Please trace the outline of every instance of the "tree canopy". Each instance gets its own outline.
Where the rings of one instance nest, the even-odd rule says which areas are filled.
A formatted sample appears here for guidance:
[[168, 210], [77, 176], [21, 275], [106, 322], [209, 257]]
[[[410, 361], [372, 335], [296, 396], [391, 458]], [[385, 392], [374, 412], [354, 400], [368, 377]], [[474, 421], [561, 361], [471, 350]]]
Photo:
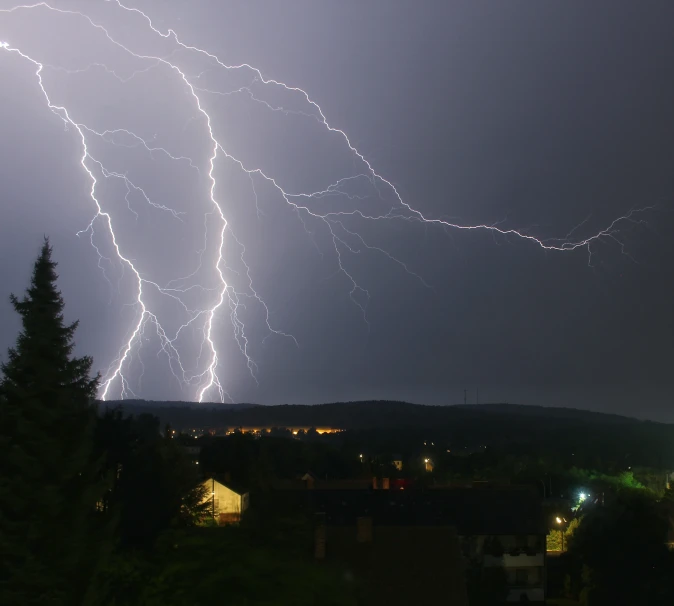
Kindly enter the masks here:
[[95, 522], [95, 505], [102, 493], [103, 485], [92, 457], [92, 433], [95, 420], [94, 400], [99, 378], [91, 376], [92, 358], [73, 356], [76, 322], [68, 324], [63, 320], [64, 301], [57, 287], [56, 263], [52, 259], [52, 250], [46, 238], [34, 266], [30, 285], [23, 298], [9, 297], [14, 308], [21, 318], [21, 329], [15, 347], [9, 349], [7, 359], [1, 366], [0, 393], [0, 573], [0, 604], [55, 604], [80, 602], [86, 591], [86, 579], [95, 561], [87, 546], [90, 529]]

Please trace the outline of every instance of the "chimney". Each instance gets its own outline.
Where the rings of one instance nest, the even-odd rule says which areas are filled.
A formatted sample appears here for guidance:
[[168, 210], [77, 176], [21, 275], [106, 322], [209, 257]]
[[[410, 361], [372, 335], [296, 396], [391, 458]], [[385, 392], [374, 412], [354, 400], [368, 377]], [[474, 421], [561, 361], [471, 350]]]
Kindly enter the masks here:
[[372, 542], [372, 517], [357, 517], [357, 543], [367, 543]]

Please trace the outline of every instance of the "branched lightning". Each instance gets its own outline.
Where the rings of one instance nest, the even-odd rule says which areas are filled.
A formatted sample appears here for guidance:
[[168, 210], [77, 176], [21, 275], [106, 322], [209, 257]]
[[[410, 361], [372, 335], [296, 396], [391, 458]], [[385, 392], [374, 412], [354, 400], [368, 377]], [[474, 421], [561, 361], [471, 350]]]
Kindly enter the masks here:
[[[95, 62], [83, 67], [55, 66], [5, 41], [0, 41], [0, 48], [34, 67], [37, 84], [49, 110], [76, 133], [81, 150], [80, 165], [91, 183], [89, 193], [95, 212], [85, 229], [76, 233], [88, 235], [105, 278], [113, 285], [106, 269], [113, 263], [98, 243], [99, 228], [105, 231], [120, 266], [130, 271], [137, 286], [132, 306], [137, 313], [126, 340], [109, 367], [101, 387], [100, 398], [136, 396], [128, 377], [135, 358], [141, 370], [138, 385], [146, 369], [140, 351], [149, 326], [153, 327], [160, 345], [157, 354], [165, 357], [172, 376], [200, 402], [216, 397], [221, 401], [229, 397], [220, 377], [222, 362], [216, 342], [216, 322], [222, 313], [229, 316], [233, 337], [253, 379], [257, 381], [258, 368], [250, 349], [249, 333], [240, 313], [250, 303], [260, 308], [267, 333], [296, 341], [294, 337], [273, 326], [269, 307], [256, 288], [246, 257], [247, 249], [226, 218], [217, 170], [226, 163], [249, 177], [259, 220], [265, 217], [258, 204], [257, 182], [268, 184], [294, 213], [322, 255], [315, 238], [317, 228], [326, 229], [337, 272], [346, 279], [350, 296], [368, 325], [367, 308], [371, 293], [355, 278], [348, 259], [363, 254], [379, 254], [428, 287], [424, 278], [384, 248], [371, 244], [350, 222], [406, 221], [449, 230], [480, 230], [494, 235], [525, 240], [544, 250], [565, 252], [584, 249], [592, 265], [593, 245], [613, 241], [627, 254], [620, 232], [622, 224], [641, 223], [640, 214], [647, 209], [633, 209], [586, 238], [576, 236], [588, 219], [575, 226], [562, 238], [539, 238], [524, 230], [504, 227], [502, 223], [466, 225], [440, 217], [429, 217], [405, 201], [394, 184], [379, 173], [350, 140], [346, 132], [330, 124], [320, 106], [304, 90], [264, 76], [260, 70], [246, 63], [230, 65], [206, 50], [183, 42], [174, 30], [160, 31], [145, 12], [116, 0], [99, 0], [98, 5], [108, 4], [119, 12], [120, 18], [142, 20], [149, 40], [156, 36], [173, 45], [173, 50], [162, 56], [139, 53], [115, 38], [107, 27], [85, 12], [54, 7], [45, 1], [0, 10], [0, 15], [38, 11], [65, 16], [100, 33], [111, 47], [144, 65], [125, 76], [105, 63]], [[116, 224], [101, 199], [98, 188], [103, 180], [114, 180], [124, 185], [124, 200], [130, 212], [138, 218], [133, 199], [180, 222], [186, 214], [154, 199], [148, 187], [129, 178], [128, 173], [111, 169], [92, 149], [93, 140], [125, 150], [144, 150], [153, 161], [157, 155], [195, 170], [199, 179], [207, 182], [209, 209], [204, 215], [204, 242], [196, 252], [198, 261], [193, 272], [161, 284], [144, 274], [139, 263], [121, 248], [118, 235], [124, 227]], [[75, 118], [77, 111], [54, 102], [43, 77], [47, 69], [72, 75], [99, 69], [124, 84], [161, 68], [178, 80], [190, 98], [196, 115], [186, 122], [198, 119], [203, 125], [204, 142], [209, 151], [205, 167], [193, 158], [159, 145], [118, 123], [95, 128]], [[205, 109], [204, 98], [242, 96], [269, 112], [313, 121], [352, 155], [357, 170], [316, 191], [288, 191], [281, 178], [249, 165], [229, 151], [217, 134], [215, 115]], [[188, 319], [173, 333], [166, 331], [149, 301], [153, 294], [177, 304]], [[246, 84], [226, 90], [200, 84], [205, 73], [220, 70], [246, 76]], [[191, 329], [202, 335], [198, 353], [188, 364], [181, 353], [178, 338]], [[179, 52], [204, 58], [211, 67], [193, 76], [174, 59]], [[297, 107], [287, 107], [268, 101], [259, 91], [280, 91], [296, 99]], [[392, 199], [384, 213], [353, 206], [373, 197], [385, 204], [385, 195]], [[192, 283], [206, 267], [215, 278], [215, 284]], [[209, 231], [215, 229], [217, 236], [213, 258], [207, 258]], [[187, 296], [196, 292], [203, 296], [203, 304], [195, 307]], [[227, 244], [238, 251], [233, 259], [224, 258]], [[334, 200], [347, 205], [327, 210], [323, 207]], [[237, 285], [226, 278], [228, 274], [237, 275]]]

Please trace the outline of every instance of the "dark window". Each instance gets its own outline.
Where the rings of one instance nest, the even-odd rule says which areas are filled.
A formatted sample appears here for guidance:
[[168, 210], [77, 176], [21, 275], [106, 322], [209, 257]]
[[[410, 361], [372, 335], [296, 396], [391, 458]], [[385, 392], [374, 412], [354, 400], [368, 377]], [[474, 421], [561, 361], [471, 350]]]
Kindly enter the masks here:
[[526, 569], [516, 569], [516, 585], [520, 586], [528, 584], [529, 576], [529, 571]]

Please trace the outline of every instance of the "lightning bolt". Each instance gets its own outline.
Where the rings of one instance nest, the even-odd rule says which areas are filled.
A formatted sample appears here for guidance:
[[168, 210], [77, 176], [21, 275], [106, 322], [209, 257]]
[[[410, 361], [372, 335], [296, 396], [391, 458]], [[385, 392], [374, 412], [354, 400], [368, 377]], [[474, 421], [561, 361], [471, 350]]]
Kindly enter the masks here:
[[[137, 312], [127, 338], [104, 376], [100, 396], [104, 400], [114, 393], [123, 398], [135, 395], [128, 377], [135, 355], [141, 368], [140, 380], [146, 368], [139, 354], [149, 326], [153, 327], [159, 343], [157, 354], [165, 356], [171, 373], [182, 387], [189, 387], [199, 403], [215, 396], [221, 401], [230, 399], [220, 377], [221, 361], [215, 337], [215, 322], [221, 313], [228, 313], [234, 339], [253, 379], [257, 381], [258, 367], [250, 350], [249, 334], [240, 313], [249, 302], [259, 307], [268, 335], [288, 338], [297, 345], [295, 338], [272, 325], [269, 307], [256, 289], [246, 257], [246, 248], [226, 218], [216, 168], [226, 163], [249, 177], [259, 219], [264, 216], [258, 205], [257, 181], [268, 184], [295, 214], [321, 254], [315, 235], [319, 228], [326, 229], [337, 272], [347, 280], [350, 296], [368, 325], [367, 308], [371, 293], [355, 279], [347, 258], [363, 254], [380, 254], [425, 286], [430, 286], [402, 260], [370, 242], [348, 222], [359, 221], [365, 224], [387, 221], [401, 221], [452, 230], [475, 230], [520, 239], [545, 250], [564, 252], [585, 249], [591, 266], [594, 245], [613, 241], [627, 255], [620, 231], [623, 224], [642, 224], [641, 214], [652, 207], [634, 209], [610, 222], [606, 227], [584, 238], [576, 236], [587, 219], [570, 230], [564, 238], [539, 239], [525, 230], [503, 227], [502, 223], [468, 225], [427, 216], [403, 199], [393, 182], [381, 175], [354, 145], [346, 132], [330, 124], [320, 106], [302, 89], [264, 76], [260, 70], [246, 63], [230, 65], [206, 50], [183, 42], [174, 30], [160, 31], [147, 13], [116, 0], [101, 0], [93, 6], [107, 6], [126, 19], [141, 21], [149, 37], [173, 45], [169, 54], [144, 54], [119, 41], [106, 26], [85, 12], [54, 7], [46, 1], [0, 9], [2, 15], [40, 12], [72, 19], [101, 35], [111, 48], [144, 65], [125, 77], [105, 63], [94, 62], [84, 67], [54, 66], [5, 41], [0, 41], [0, 48], [33, 66], [38, 85], [48, 109], [76, 134], [81, 146], [80, 164], [91, 183], [89, 193], [95, 212], [87, 227], [77, 234], [87, 233], [107, 280], [112, 284], [104, 268], [112, 262], [96, 243], [99, 225], [107, 234], [118, 263], [132, 274], [137, 288], [132, 306]], [[154, 160], [159, 155], [177, 164], [184, 163], [207, 181], [210, 210], [204, 214], [204, 243], [196, 252], [198, 263], [191, 273], [162, 284], [145, 276], [138, 263], [119, 245], [119, 227], [102, 201], [99, 192], [101, 181], [115, 180], [124, 184], [127, 209], [139, 219], [131, 203], [134, 197], [154, 211], [168, 214], [173, 220], [183, 221], [185, 213], [153, 200], [144, 187], [129, 178], [127, 173], [110, 169], [92, 149], [93, 140], [123, 149], [142, 149]], [[96, 128], [76, 119], [76, 110], [54, 102], [43, 79], [46, 69], [71, 75], [99, 70], [125, 84], [159, 68], [174, 76], [190, 97], [195, 113], [186, 124], [197, 118], [203, 125], [203, 139], [209, 151], [205, 167], [185, 155], [158, 145], [120, 124]], [[351, 154], [356, 171], [316, 191], [289, 191], [280, 177], [269, 174], [259, 167], [248, 165], [226, 148], [217, 134], [215, 117], [205, 109], [204, 98], [244, 96], [267, 112], [313, 121]], [[164, 328], [147, 295], [154, 294], [178, 304], [188, 319], [171, 334]], [[246, 84], [227, 89], [200, 84], [204, 75], [219, 71], [246, 77]], [[200, 335], [199, 354], [187, 364], [180, 353], [179, 338], [191, 329]], [[178, 52], [207, 61], [208, 68], [193, 76], [175, 58]], [[279, 91], [296, 99], [298, 106], [290, 108], [265, 99], [265, 91]], [[215, 285], [206, 286], [197, 280], [206, 265], [215, 277]], [[209, 230], [214, 224], [217, 235], [213, 258], [207, 258]], [[214, 299], [195, 308], [187, 296], [195, 292]], [[225, 260], [225, 247], [230, 242], [239, 251], [232, 260]], [[384, 205], [384, 210], [372, 211], [371, 199]], [[236, 275], [239, 283], [227, 278], [228, 273]]]

